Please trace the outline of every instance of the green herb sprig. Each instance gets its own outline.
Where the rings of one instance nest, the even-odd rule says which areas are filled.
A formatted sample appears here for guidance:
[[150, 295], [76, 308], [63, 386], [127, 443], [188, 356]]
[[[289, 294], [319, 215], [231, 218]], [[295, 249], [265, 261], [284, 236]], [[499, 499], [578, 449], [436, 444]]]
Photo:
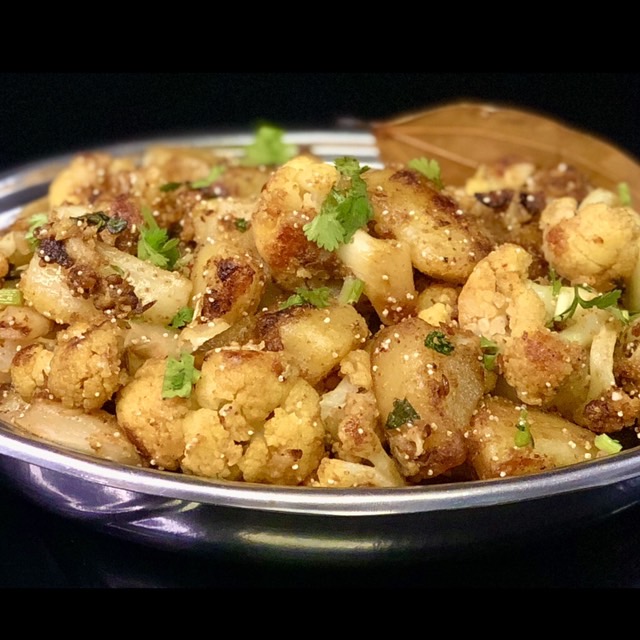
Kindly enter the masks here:
[[314, 289], [309, 289], [304, 287], [296, 288], [295, 293], [279, 305], [280, 310], [294, 306], [298, 306], [307, 303], [319, 308], [323, 308], [328, 307], [330, 303], [331, 291], [328, 287], [321, 287]]
[[[321, 210], [312, 221], [304, 225], [303, 230], [308, 240], [316, 243], [319, 247], [332, 252], [341, 245], [350, 242], [356, 231], [368, 223], [374, 216], [373, 209], [368, 197], [366, 182], [362, 179], [361, 174], [368, 170], [367, 166], [361, 167], [358, 160], [353, 157], [343, 157], [335, 160], [335, 165], [344, 180], [339, 180], [322, 203]], [[343, 186], [344, 181], [347, 185]]]
[[165, 374], [163, 379], [162, 394], [163, 398], [181, 397], [186, 398], [190, 397], [193, 385], [197, 382], [201, 374], [195, 367], [195, 359], [193, 355], [185, 352], [181, 354], [180, 360], [169, 357], [166, 362]]
[[408, 166], [413, 169], [421, 173], [434, 183], [439, 190], [442, 190], [444, 186], [441, 177], [441, 168], [437, 160], [424, 157], [416, 158], [409, 161]]
[[443, 332], [439, 330], [434, 330], [427, 335], [424, 342], [425, 346], [443, 355], [450, 355], [455, 349], [454, 345], [451, 343]]
[[142, 214], [145, 222], [142, 226], [140, 232], [137, 249], [137, 258], [148, 261], [157, 266], [171, 271], [180, 257], [180, 253], [178, 247], [179, 241], [177, 238], [169, 239], [167, 230], [159, 227], [150, 210], [148, 207], [143, 207]]
[[414, 408], [406, 398], [402, 399], [394, 399], [393, 408], [389, 414], [386, 421], [385, 426], [388, 429], [398, 428], [408, 423], [412, 423], [420, 419], [420, 416]]

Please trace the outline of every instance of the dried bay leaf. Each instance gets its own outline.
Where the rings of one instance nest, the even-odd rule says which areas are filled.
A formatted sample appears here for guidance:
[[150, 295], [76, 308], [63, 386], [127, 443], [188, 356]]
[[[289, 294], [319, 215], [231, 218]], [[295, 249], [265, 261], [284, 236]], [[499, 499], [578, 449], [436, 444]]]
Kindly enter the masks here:
[[594, 185], [616, 191], [619, 182], [627, 182], [630, 188], [633, 202], [640, 206], [640, 163], [636, 158], [605, 140], [535, 112], [486, 103], [458, 102], [398, 117], [388, 121], [371, 123], [371, 129], [376, 139], [382, 162], [406, 162], [420, 156], [436, 159], [440, 163], [444, 182], [461, 185], [482, 164], [488, 164], [510, 157], [532, 162], [538, 166], [551, 167], [563, 162], [582, 171]]

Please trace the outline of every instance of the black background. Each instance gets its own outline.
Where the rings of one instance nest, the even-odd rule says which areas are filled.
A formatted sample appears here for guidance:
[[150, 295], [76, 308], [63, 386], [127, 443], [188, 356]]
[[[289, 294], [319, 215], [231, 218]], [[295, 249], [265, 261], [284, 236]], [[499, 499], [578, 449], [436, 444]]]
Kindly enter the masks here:
[[[288, 127], [326, 127], [349, 119], [366, 123], [460, 99], [481, 100], [535, 109], [606, 138], [640, 158], [640, 74], [604, 72], [517, 72], [367, 73], [244, 72], [206, 73], [0, 73], [0, 173], [30, 161], [73, 150], [156, 134], [245, 128], [261, 118]], [[634, 507], [584, 529], [541, 542], [515, 540], [510, 550], [479, 549], [473, 557], [429, 562], [416, 558], [401, 566], [364, 565], [357, 568], [288, 566], [277, 562], [249, 563], [239, 558], [194, 558], [120, 540], [43, 510], [0, 483], [4, 516], [0, 521], [0, 587], [283, 587], [534, 586], [619, 587], [640, 586], [640, 553], [636, 549], [635, 536], [640, 524], [640, 507]]]

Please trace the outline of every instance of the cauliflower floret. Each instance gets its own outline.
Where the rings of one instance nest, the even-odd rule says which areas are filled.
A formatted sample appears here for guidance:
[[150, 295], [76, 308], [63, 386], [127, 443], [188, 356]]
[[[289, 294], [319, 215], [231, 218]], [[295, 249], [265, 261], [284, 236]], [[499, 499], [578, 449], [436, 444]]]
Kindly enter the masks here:
[[54, 353], [41, 343], [33, 343], [26, 346], [17, 352], [12, 361], [10, 371], [12, 386], [25, 401], [30, 402], [38, 390], [45, 390], [50, 369], [50, 364]]
[[240, 442], [248, 441], [255, 429], [261, 428], [268, 416], [278, 407], [284, 403], [296, 381], [299, 373], [281, 354], [245, 348], [224, 348], [209, 351], [203, 360], [200, 377], [195, 386], [195, 397], [200, 406], [219, 412], [221, 422], [232, 435], [234, 440]]
[[337, 458], [323, 458], [317, 470], [317, 481], [313, 482], [313, 486], [339, 488], [403, 486], [404, 482], [400, 475], [398, 482], [390, 483], [390, 477], [378, 467], [348, 461]]
[[579, 388], [577, 378], [582, 381], [583, 393], [588, 373], [588, 350], [579, 344], [565, 341], [556, 333], [542, 327], [536, 331], [525, 332], [520, 336], [507, 338], [501, 351], [499, 367], [507, 383], [515, 389], [519, 399], [530, 405], [550, 405], [565, 385], [571, 385], [571, 395], [574, 401]]
[[122, 359], [124, 351], [124, 333], [118, 325], [107, 320], [97, 325], [78, 322], [57, 333], [57, 340], [49, 366], [48, 385], [49, 391], [66, 406], [82, 408], [88, 411], [102, 407], [122, 385], [126, 380], [126, 375], [122, 367]]
[[574, 198], [566, 197], [553, 200], [541, 214], [540, 224], [543, 234], [542, 249], [545, 257], [558, 273], [574, 284], [587, 284], [600, 291], [609, 291], [619, 283], [628, 281], [638, 260], [640, 233], [640, 215], [629, 207], [616, 205], [613, 193], [608, 198], [604, 190], [596, 190], [595, 194], [590, 194], [579, 206]]
[[562, 386], [571, 384], [576, 376], [583, 376], [588, 347], [562, 338], [558, 332], [552, 332], [546, 325], [553, 316], [552, 299], [547, 302], [539, 292], [540, 287], [528, 278], [528, 270], [532, 259], [526, 250], [516, 244], [506, 243], [496, 249], [478, 264], [463, 287], [458, 298], [458, 305], [460, 326], [497, 343], [499, 347], [498, 370], [516, 393], [519, 399], [528, 404], [541, 405], [550, 401]]
[[363, 350], [353, 350], [341, 363], [340, 372], [343, 377], [335, 389], [323, 395], [320, 402], [321, 414], [327, 430], [333, 438], [332, 450], [337, 458], [352, 463], [373, 465], [375, 473], [368, 466], [368, 471], [360, 471], [356, 477], [357, 468], [352, 465], [343, 466], [332, 463], [323, 467], [318, 477], [320, 486], [329, 486], [338, 481], [336, 474], [346, 474], [344, 480], [351, 486], [358, 482], [357, 477], [363, 474], [369, 484], [375, 476], [375, 486], [401, 486], [405, 483], [395, 463], [383, 446], [384, 433], [380, 427], [376, 397], [373, 392], [369, 353]]
[[252, 218], [252, 226], [257, 250], [268, 266], [274, 280], [286, 289], [292, 291], [303, 285], [316, 287], [331, 279], [341, 278], [344, 274], [344, 268], [335, 253], [323, 249], [306, 237], [303, 227], [318, 214], [324, 201], [339, 178], [338, 170], [333, 166], [307, 156], [298, 156], [276, 169], [270, 177], [260, 195], [257, 207]]
[[237, 464], [243, 454], [242, 445], [236, 443], [222, 423], [217, 412], [206, 408], [202, 408], [195, 411], [191, 411], [184, 417], [183, 424], [185, 443], [184, 456], [181, 462], [181, 469], [184, 473], [212, 478], [229, 479], [239, 479], [240, 474]]
[[164, 398], [162, 392], [166, 363], [166, 358], [150, 358], [138, 369], [133, 380], [120, 389], [116, 396], [116, 414], [118, 423], [125, 431], [131, 440], [149, 461], [149, 465], [174, 471], [178, 469], [184, 452], [184, 435], [182, 421], [191, 407], [192, 403], [190, 398], [176, 397]]
[[319, 394], [305, 380], [298, 379], [281, 407], [276, 408], [272, 417], [265, 422], [264, 426], [253, 435], [243, 457], [238, 464], [245, 481], [271, 484], [300, 485], [308, 481], [326, 454], [325, 447], [325, 430], [320, 414]]
[[505, 243], [497, 248], [476, 265], [460, 292], [458, 299], [458, 315], [460, 326], [482, 336], [499, 341], [507, 335], [520, 336], [526, 331], [532, 332], [545, 325], [548, 315], [545, 304], [538, 295], [528, 277], [528, 272], [532, 259], [528, 252], [517, 244]]

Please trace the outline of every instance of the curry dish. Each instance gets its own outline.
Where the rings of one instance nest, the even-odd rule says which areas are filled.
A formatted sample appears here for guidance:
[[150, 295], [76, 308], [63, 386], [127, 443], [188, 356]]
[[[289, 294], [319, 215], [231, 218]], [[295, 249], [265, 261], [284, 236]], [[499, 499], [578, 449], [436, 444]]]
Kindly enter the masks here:
[[263, 126], [249, 145], [234, 155], [203, 147], [149, 146], [140, 157], [117, 156], [101, 151], [77, 154], [52, 182], [46, 197], [26, 206], [0, 236], [0, 418], [21, 432], [114, 462], [227, 481], [322, 487], [394, 487], [524, 475], [585, 462], [637, 446], [636, 424], [640, 413], [640, 318], [640, 220], [623, 179], [615, 192], [595, 186], [586, 175], [565, 164], [542, 167], [517, 157], [481, 167], [462, 184], [450, 184], [435, 160], [420, 156], [406, 163], [364, 165], [349, 155], [328, 162], [290, 143], [277, 127]]

